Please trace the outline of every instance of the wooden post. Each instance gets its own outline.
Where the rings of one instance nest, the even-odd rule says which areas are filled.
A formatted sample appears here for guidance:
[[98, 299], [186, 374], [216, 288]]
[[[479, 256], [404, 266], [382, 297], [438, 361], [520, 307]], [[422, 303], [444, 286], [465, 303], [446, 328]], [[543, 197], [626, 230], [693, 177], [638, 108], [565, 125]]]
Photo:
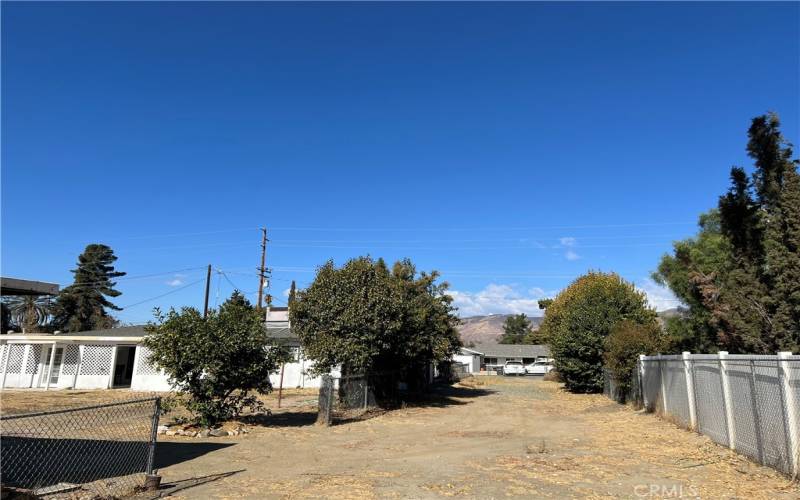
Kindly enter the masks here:
[[285, 363], [282, 363], [281, 367], [280, 378], [278, 396], [278, 408], [282, 407], [281, 406], [282, 394], [282, 386], [284, 377], [284, 373]]
[[208, 312], [209, 294], [210, 290], [211, 268], [211, 264], [209, 264], [207, 270], [206, 285], [205, 290], [204, 309], [203, 318], [206, 319]]

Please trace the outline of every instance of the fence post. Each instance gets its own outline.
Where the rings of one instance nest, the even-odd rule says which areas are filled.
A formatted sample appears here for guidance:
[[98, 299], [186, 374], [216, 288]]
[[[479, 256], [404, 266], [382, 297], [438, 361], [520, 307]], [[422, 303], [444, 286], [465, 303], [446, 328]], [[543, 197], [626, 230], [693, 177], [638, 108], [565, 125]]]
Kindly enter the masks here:
[[798, 413], [797, 403], [791, 382], [790, 359], [793, 353], [789, 352], [779, 352], [778, 357], [779, 371], [778, 369], [779, 382], [782, 388], [784, 411], [785, 419], [786, 419], [791, 470], [792, 476], [796, 479], [800, 473], [800, 416]]
[[[730, 381], [728, 371], [728, 351], [720, 351], [718, 354], [720, 362], [720, 375], [722, 383], [723, 395], [723, 400], [725, 408], [726, 420], [726, 424], [729, 446], [733, 450], [735, 450], [736, 436], [736, 431], [734, 418], [733, 399], [731, 394]], [[753, 404], [757, 404], [754, 400]]]
[[690, 429], [694, 430], [698, 430], [697, 421], [697, 416], [693, 370], [693, 364], [690, 351], [683, 351], [682, 356], [684, 367], [685, 380], [687, 391]]
[[665, 388], [664, 365], [664, 361], [659, 354], [659, 371], [660, 385], [662, 405], [662, 415], [668, 415], [667, 400], [667, 396]]
[[146, 472], [148, 476], [153, 475], [154, 462], [155, 450], [157, 435], [161, 403], [161, 398], [157, 397], [154, 402], [154, 410], [152, 420], [152, 425], [149, 445]]
[[638, 363], [637, 368], [639, 371], [639, 375], [640, 397], [645, 411], [648, 411], [648, 402], [647, 397], [645, 389], [645, 354], [640, 354], [638, 359]]

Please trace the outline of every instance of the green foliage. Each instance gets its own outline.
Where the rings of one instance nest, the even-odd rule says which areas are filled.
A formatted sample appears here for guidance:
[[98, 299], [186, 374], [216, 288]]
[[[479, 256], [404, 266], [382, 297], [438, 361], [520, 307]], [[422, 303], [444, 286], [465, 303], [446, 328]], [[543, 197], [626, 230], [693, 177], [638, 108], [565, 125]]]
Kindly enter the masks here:
[[546, 310], [541, 332], [549, 341], [556, 368], [564, 380], [567, 389], [574, 392], [600, 392], [603, 387], [603, 375], [602, 370], [605, 339], [620, 321], [627, 320], [635, 324], [654, 325], [656, 320], [656, 313], [647, 306], [645, 295], [617, 275], [597, 272], [591, 272], [574, 281], [556, 297]]
[[605, 350], [604, 355], [605, 365], [611, 372], [619, 387], [622, 394], [627, 394], [631, 387], [632, 377], [637, 365], [637, 359], [640, 354], [651, 355], [656, 354], [662, 350], [664, 343], [662, 330], [655, 322], [640, 324], [626, 320], [617, 324], [605, 340], [604, 345]]
[[538, 300], [538, 305], [539, 309], [544, 310], [552, 304], [553, 300], [554, 299], [548, 298], [544, 299], [542, 299]]
[[[731, 188], [719, 200], [718, 209], [701, 218], [700, 232], [695, 238], [675, 243], [674, 254], [663, 257], [654, 278], [662, 284], [666, 284], [688, 305], [685, 318], [672, 321], [667, 327], [675, 347], [691, 350], [710, 351], [720, 348], [733, 352], [770, 353], [780, 350], [797, 350], [800, 346], [800, 222], [800, 181], [791, 147], [783, 138], [777, 116], [770, 114], [754, 118], [748, 132], [749, 140], [747, 150], [755, 165], [755, 172], [749, 178], [744, 169], [735, 166], [731, 171]], [[706, 224], [712, 218], [713, 224]]]
[[53, 326], [58, 329], [73, 332], [109, 328], [117, 324], [117, 320], [109, 315], [105, 309], [121, 310], [105, 297], [118, 297], [122, 293], [114, 289], [116, 283], [112, 280], [127, 273], [115, 271], [113, 264], [117, 259], [110, 247], [100, 244], [90, 244], [79, 257], [76, 270], [72, 270], [75, 283], [61, 290], [57, 298], [53, 312]]
[[144, 345], [152, 351], [151, 361], [167, 373], [171, 383], [187, 394], [186, 406], [202, 425], [209, 426], [237, 416], [245, 409], [256, 411], [262, 407], [255, 394], [266, 394], [272, 390], [269, 377], [286, 357], [285, 350], [267, 347], [268, 340], [266, 329], [259, 312], [237, 291], [217, 310], [210, 310], [206, 320], [196, 308], [184, 307], [178, 312], [172, 309], [165, 315], [156, 309], [156, 321], [148, 325]]
[[533, 330], [531, 322], [524, 313], [522, 314], [514, 315], [507, 317], [503, 325], [504, 333], [499, 342], [502, 344], [525, 344], [533, 332]]
[[314, 281], [307, 289], [299, 291], [290, 312], [293, 330], [300, 338], [306, 354], [315, 361], [314, 372], [324, 373], [340, 365], [346, 373], [417, 369], [429, 362], [439, 362], [449, 359], [461, 346], [456, 329], [458, 318], [453, 314], [452, 299], [446, 293], [448, 285], [444, 283], [437, 284], [438, 273], [417, 273], [412, 263], [407, 260], [396, 263], [391, 273], [383, 260], [374, 261], [367, 256], [349, 260], [342, 268], [336, 268], [331, 260], [319, 268]]

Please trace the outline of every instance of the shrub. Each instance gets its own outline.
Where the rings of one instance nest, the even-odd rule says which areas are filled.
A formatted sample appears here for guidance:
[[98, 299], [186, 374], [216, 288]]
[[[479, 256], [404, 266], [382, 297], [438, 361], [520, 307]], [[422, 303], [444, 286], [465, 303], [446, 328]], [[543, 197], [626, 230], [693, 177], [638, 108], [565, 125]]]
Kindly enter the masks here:
[[218, 310], [211, 310], [205, 320], [197, 309], [186, 307], [177, 312], [173, 308], [165, 315], [156, 309], [156, 321], [148, 325], [144, 345], [152, 351], [151, 362], [166, 371], [171, 383], [188, 396], [183, 404], [194, 414], [201, 425], [211, 426], [221, 421], [237, 417], [245, 408], [255, 412], [263, 407], [256, 395], [271, 392], [270, 374], [276, 372], [280, 362], [286, 358], [284, 350], [267, 347], [267, 333], [260, 313], [237, 291]]
[[638, 324], [655, 324], [656, 312], [647, 306], [645, 295], [617, 275], [597, 272], [590, 272], [574, 281], [547, 306], [541, 332], [549, 341], [556, 368], [563, 378], [567, 389], [574, 392], [601, 392], [603, 387], [603, 363], [604, 341], [619, 321], [628, 320]]
[[639, 324], [626, 320], [617, 324], [605, 341], [605, 346], [604, 358], [606, 366], [617, 383], [621, 396], [624, 397], [631, 390], [632, 377], [637, 365], [637, 359], [640, 354], [654, 354], [660, 351], [664, 344], [662, 331], [656, 323]]

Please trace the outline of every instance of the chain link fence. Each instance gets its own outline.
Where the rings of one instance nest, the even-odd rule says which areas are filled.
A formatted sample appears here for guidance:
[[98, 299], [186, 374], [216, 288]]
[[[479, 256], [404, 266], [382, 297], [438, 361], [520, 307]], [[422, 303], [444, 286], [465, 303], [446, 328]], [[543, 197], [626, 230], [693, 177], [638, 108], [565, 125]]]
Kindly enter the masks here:
[[155, 397], [74, 408], [4, 416], [0, 417], [0, 474], [4, 499], [8, 493], [51, 498], [115, 498], [132, 494], [144, 488], [147, 475], [153, 473], [155, 446], [161, 398]]
[[406, 389], [405, 384], [400, 381], [400, 373], [395, 371], [377, 373], [348, 375], [336, 377], [323, 374], [319, 395], [319, 410], [317, 422], [324, 425], [330, 425], [335, 422], [358, 417], [371, 409], [393, 405], [399, 403], [401, 392]]
[[[779, 355], [730, 355], [723, 353], [717, 354], [641, 356], [634, 385], [638, 385], [640, 392], [638, 403], [681, 426], [708, 436], [715, 442], [741, 453], [758, 462], [795, 477], [800, 476], [800, 356], [783, 353]], [[610, 374], [606, 376], [605, 394], [613, 398], [617, 383]]]

